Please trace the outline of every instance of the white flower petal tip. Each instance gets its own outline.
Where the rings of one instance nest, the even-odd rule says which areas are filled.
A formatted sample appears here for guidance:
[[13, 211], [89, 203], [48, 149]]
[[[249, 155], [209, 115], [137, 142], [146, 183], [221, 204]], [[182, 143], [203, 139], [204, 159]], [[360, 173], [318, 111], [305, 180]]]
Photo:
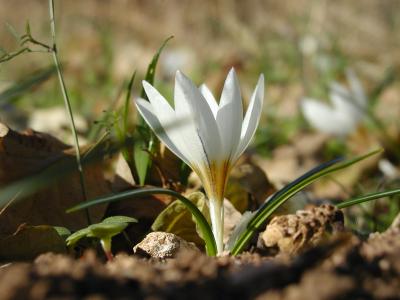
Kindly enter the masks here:
[[206, 100], [213, 114], [213, 115], [215, 119], [219, 108], [218, 104], [214, 96], [207, 86], [204, 84], [202, 84], [199, 88], [200, 91], [203, 96]]
[[337, 82], [333, 82], [330, 87], [330, 98], [331, 106], [316, 100], [308, 98], [305, 98], [301, 103], [301, 108], [304, 116], [311, 126], [320, 131], [329, 134], [339, 136], [345, 136], [351, 134], [358, 126], [365, 116], [365, 109], [367, 105], [367, 100], [361, 85], [355, 75], [351, 70], [346, 72], [349, 88]]
[[263, 73], [259, 77], [257, 84], [254, 90], [252, 95], [243, 121], [241, 133], [240, 142], [235, 155], [235, 159], [238, 159], [241, 154], [243, 153], [250, 143], [252, 138], [256, 131], [261, 115], [264, 98], [264, 87], [265, 83]]
[[[240, 154], [244, 152], [255, 132], [260, 118], [264, 95], [264, 75], [260, 76], [249, 103], [246, 113], [243, 119], [243, 107], [238, 78], [233, 67], [227, 75], [219, 103], [218, 104], [211, 91], [204, 84], [198, 89], [190, 79], [178, 70], [175, 79], [174, 102], [173, 108], [168, 102], [152, 85], [145, 81], [142, 83], [149, 100], [139, 99], [135, 102], [139, 112], [163, 143], [194, 170], [200, 177], [207, 195], [210, 200], [211, 208], [213, 233], [218, 240], [216, 245], [220, 254], [223, 250], [222, 238], [223, 218], [221, 210], [226, 182], [230, 171]], [[191, 121], [175, 126], [170, 126], [188, 117]]]

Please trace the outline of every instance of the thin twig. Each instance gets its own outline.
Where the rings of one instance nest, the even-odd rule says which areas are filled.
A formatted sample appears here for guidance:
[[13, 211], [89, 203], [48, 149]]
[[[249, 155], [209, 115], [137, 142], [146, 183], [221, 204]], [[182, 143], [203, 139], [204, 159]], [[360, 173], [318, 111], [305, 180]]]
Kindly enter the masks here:
[[[54, 12], [54, 0], [49, 0], [50, 25], [51, 29], [52, 44], [51, 51], [56, 68], [65, 106], [68, 113], [73, 136], [76, 155], [76, 159], [80, 178], [80, 182], [82, 194], [84, 201], [87, 201], [87, 197], [85, 181], [81, 159], [79, 140], [76, 129], [72, 110], [68, 94], [64, 80], [61, 70], [61, 65], [59, 61], [57, 48], [56, 43], [55, 17]], [[89, 224], [91, 224], [91, 220], [90, 215], [88, 210], [86, 210], [86, 216]]]

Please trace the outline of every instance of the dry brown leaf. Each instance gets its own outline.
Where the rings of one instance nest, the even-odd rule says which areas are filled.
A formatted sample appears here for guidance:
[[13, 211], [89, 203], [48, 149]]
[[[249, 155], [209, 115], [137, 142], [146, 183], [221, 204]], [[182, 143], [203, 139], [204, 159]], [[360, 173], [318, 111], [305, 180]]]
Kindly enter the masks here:
[[[20, 201], [13, 203], [4, 209], [0, 215], [0, 235], [8, 235], [13, 233], [20, 224], [25, 223], [32, 225], [39, 225], [46, 224], [54, 226], [62, 226], [74, 231], [88, 225], [84, 211], [66, 215], [65, 210], [78, 203], [83, 201], [78, 172], [74, 172], [48, 187], [37, 192]], [[30, 130], [20, 133], [15, 131], [0, 123], [0, 186], [5, 186], [14, 181], [36, 174], [51, 165], [66, 159], [74, 163], [74, 153], [73, 149], [52, 136]], [[85, 166], [84, 171], [87, 190], [88, 199], [111, 193], [111, 190], [103, 175], [103, 165], [98, 163]], [[93, 222], [99, 222], [103, 217], [105, 210], [105, 205], [93, 207], [89, 211]]]
[[270, 182], [267, 176], [261, 168], [255, 164], [250, 156], [243, 155], [231, 172], [227, 186], [225, 197], [228, 198], [238, 211], [242, 213], [247, 210], [252, 210], [256, 209], [266, 200], [268, 196], [272, 194], [276, 191], [274, 186]]
[[66, 253], [67, 251], [64, 239], [62, 238], [52, 226], [43, 225], [37, 226], [29, 226], [22, 224], [14, 234], [0, 239], [0, 260], [5, 261], [26, 260], [30, 260], [35, 258], [39, 255], [47, 252]]

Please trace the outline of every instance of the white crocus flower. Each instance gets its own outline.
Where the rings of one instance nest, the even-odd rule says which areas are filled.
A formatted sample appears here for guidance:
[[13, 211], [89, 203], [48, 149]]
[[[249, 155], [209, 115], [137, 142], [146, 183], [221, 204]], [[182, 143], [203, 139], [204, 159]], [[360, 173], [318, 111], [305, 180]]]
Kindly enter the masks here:
[[[219, 254], [223, 251], [223, 206], [224, 192], [228, 176], [234, 164], [247, 147], [256, 130], [260, 118], [264, 94], [264, 78], [261, 74], [251, 98], [246, 114], [243, 119], [243, 109], [241, 95], [237, 78], [234, 69], [231, 69], [226, 79], [219, 105], [208, 88], [203, 84], [199, 89], [185, 75], [178, 71], [175, 78], [174, 103], [174, 109], [168, 102], [155, 88], [143, 80], [143, 86], [150, 101], [138, 99], [136, 103], [140, 113], [162, 142], [176, 155], [192, 168], [201, 180], [209, 201], [210, 213], [213, 232], [217, 245], [217, 250]], [[186, 122], [181, 126], [172, 126], [183, 120]]]
[[353, 132], [357, 127], [365, 115], [365, 112], [367, 104], [367, 99], [361, 84], [359, 80], [351, 70], [346, 71], [349, 88], [348, 88], [336, 82], [331, 85], [330, 92], [330, 98], [332, 106], [325, 104], [320, 101], [309, 98], [302, 99], [301, 107], [303, 114], [309, 123], [316, 129], [322, 132], [338, 136], [344, 136]]

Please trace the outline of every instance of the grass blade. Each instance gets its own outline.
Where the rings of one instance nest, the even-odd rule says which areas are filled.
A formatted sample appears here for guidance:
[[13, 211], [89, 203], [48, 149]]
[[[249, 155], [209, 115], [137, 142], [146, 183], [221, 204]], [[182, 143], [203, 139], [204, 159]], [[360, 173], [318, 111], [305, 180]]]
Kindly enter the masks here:
[[127, 88], [127, 92], [124, 105], [123, 112], [123, 127], [122, 131], [125, 136], [127, 136], [128, 132], [128, 124], [129, 110], [130, 102], [132, 91], [133, 84], [136, 76], [136, 71], [134, 71], [128, 83]]
[[382, 149], [378, 149], [361, 156], [345, 161], [342, 159], [336, 159], [323, 164], [316, 167], [292, 182], [277, 192], [259, 209], [242, 234], [239, 238], [231, 251], [231, 255], [236, 255], [241, 252], [248, 243], [255, 232], [262, 226], [269, 216], [286, 201], [298, 192], [318, 179], [336, 171], [343, 169], [352, 165], [371, 156], [382, 152]]
[[67, 210], [68, 213], [76, 211], [90, 207], [94, 205], [113, 202], [125, 199], [136, 196], [138, 197], [142, 196], [158, 194], [162, 194], [169, 195], [175, 197], [183, 203], [186, 207], [193, 215], [205, 241], [207, 254], [211, 256], [216, 256], [216, 245], [212, 231], [210, 226], [205, 218], [198, 208], [188, 199], [182, 195], [174, 191], [166, 189], [160, 188], [144, 188], [142, 189], [132, 190], [104, 197], [99, 198], [85, 202], [77, 205]]
[[373, 193], [353, 198], [349, 200], [347, 200], [338, 204], [336, 204], [336, 207], [340, 209], [349, 207], [355, 205], [385, 197], [388, 197], [400, 194], [400, 188], [398, 189], [390, 190], [386, 191]]
[[[145, 144], [146, 144], [143, 150], [143, 144], [138, 146], [134, 148], [134, 155], [135, 165], [136, 171], [140, 185], [144, 185], [146, 180], [147, 172], [151, 164], [151, 160], [150, 153], [155, 144], [156, 139], [154, 134], [141, 117], [139, 117], [139, 126], [145, 129], [142, 135]], [[145, 77], [145, 81], [146, 81], [152, 85], [154, 84], [155, 73], [157, 64], [162, 51], [168, 42], [174, 36], [170, 36], [164, 41], [154, 56], [151, 62], [148, 67]], [[141, 94], [141, 98], [148, 100], [145, 90], [142, 87]]]
[[[148, 67], [145, 78], [145, 82], [146, 81], [152, 85], [154, 84], [155, 73], [157, 64], [161, 53], [167, 44], [173, 37], [174, 36], [170, 36], [164, 41], [154, 56], [151, 62]], [[142, 89], [141, 94], [141, 98], [148, 100], [147, 96], [143, 88]]]
[[27, 91], [44, 82], [56, 73], [56, 68], [52, 66], [31, 74], [27, 76], [22, 80], [13, 85], [1, 93], [0, 94], [0, 102], [8, 102], [13, 100], [25, 93]]

